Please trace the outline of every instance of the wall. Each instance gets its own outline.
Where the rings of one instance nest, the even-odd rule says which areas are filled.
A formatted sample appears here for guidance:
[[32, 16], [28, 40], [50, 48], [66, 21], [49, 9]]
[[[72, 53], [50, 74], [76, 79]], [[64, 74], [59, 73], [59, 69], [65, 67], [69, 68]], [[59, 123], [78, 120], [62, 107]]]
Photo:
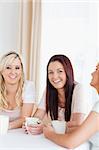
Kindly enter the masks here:
[[40, 98], [45, 87], [46, 77], [46, 66], [48, 61], [51, 56], [55, 54], [60, 53], [67, 55], [71, 60], [74, 68], [75, 77], [75, 81], [76, 80], [83, 83], [89, 83], [90, 79], [90, 74], [93, 69], [95, 65], [97, 60], [99, 60], [99, 57], [96, 55], [99, 51], [99, 49], [97, 45], [98, 41], [97, 36], [97, 18], [99, 17], [97, 13], [98, 8], [96, 3], [88, 1], [82, 2], [84, 1], [77, 1], [59, 0], [55, 1], [43, 0], [42, 5], [42, 37], [41, 48], [40, 67], [41, 65], [40, 73], [39, 96]]
[[19, 20], [19, 5], [18, 1], [14, 0], [16, 1], [10, 1], [12, 0], [5, 1], [1, 0], [0, 3], [0, 53], [2, 54], [6, 52], [6, 51], [13, 50], [17, 50], [18, 48], [18, 41], [19, 43], [18, 39], [19, 33], [18, 34], [19, 27], [18, 20], [19, 22], [18, 18]]

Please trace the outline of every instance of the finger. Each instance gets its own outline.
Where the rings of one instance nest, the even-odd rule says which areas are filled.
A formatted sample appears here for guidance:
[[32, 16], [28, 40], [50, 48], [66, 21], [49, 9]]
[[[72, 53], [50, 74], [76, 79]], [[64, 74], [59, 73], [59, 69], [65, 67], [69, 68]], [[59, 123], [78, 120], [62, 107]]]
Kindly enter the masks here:
[[43, 132], [43, 128], [30, 128], [28, 129], [31, 134], [39, 134]]
[[29, 131], [29, 133], [31, 133], [33, 135], [41, 134], [43, 131]]
[[67, 126], [69, 127], [76, 126], [77, 125], [75, 121], [69, 121], [71, 122], [67, 122]]
[[22, 125], [25, 126], [25, 122], [24, 121]]
[[24, 129], [26, 129], [26, 127], [24, 126], [21, 127]]
[[28, 132], [29, 131], [25, 130], [25, 133], [28, 134]]

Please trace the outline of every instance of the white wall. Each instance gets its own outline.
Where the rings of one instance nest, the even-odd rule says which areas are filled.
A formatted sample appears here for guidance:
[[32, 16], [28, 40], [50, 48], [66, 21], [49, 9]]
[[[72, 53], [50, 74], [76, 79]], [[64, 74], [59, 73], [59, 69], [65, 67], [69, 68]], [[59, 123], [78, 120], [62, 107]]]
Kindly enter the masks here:
[[41, 50], [40, 67], [41, 65], [40, 74], [39, 96], [40, 98], [45, 87], [46, 77], [46, 66], [49, 59], [53, 54], [61, 53], [67, 55], [71, 60], [74, 68], [75, 78], [77, 81], [81, 81], [84, 83], [89, 83], [90, 79], [90, 74], [92, 70], [94, 65], [96, 64], [96, 60], [98, 59], [99, 61], [99, 57], [97, 58], [98, 46], [97, 45], [98, 42], [97, 37], [97, 19], [99, 16], [97, 18], [97, 12], [98, 8], [97, 7], [97, 3], [89, 2], [78, 1], [58, 0], [51, 1], [47, 0], [43, 0], [42, 7], [42, 35]]
[[19, 32], [18, 34], [19, 27], [18, 20], [19, 22], [18, 18], [19, 20], [19, 5], [18, 1], [14, 0], [15, 1], [11, 0], [1, 0], [0, 3], [0, 54], [4, 54], [2, 53], [12, 50], [17, 50], [18, 48], [18, 38], [19, 34], [18, 36]]

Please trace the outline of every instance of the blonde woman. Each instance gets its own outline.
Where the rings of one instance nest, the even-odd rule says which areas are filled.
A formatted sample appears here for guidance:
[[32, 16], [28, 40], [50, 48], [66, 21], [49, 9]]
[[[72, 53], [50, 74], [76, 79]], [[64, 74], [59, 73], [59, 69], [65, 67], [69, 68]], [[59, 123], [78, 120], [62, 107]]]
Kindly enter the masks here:
[[91, 150], [99, 150], [99, 63], [96, 67], [96, 69], [92, 74], [92, 79], [90, 84], [96, 89], [96, 97], [97, 101], [88, 117], [87, 118], [80, 127], [79, 127], [73, 131], [65, 134], [59, 134], [55, 133], [53, 128], [50, 126], [43, 127], [45, 128], [43, 130], [45, 137], [49, 139], [57, 144], [58, 144], [64, 147], [73, 148], [79, 145], [84, 142], [90, 138], [90, 140], [92, 144]]
[[15, 52], [13, 51], [6, 54], [1, 58], [0, 65], [0, 115], [8, 115], [9, 117], [9, 129], [17, 128], [22, 127], [22, 124], [26, 116], [31, 116], [31, 115], [33, 108], [35, 97], [34, 84], [30, 81], [26, 81], [24, 80], [24, 76], [23, 65], [20, 56]]

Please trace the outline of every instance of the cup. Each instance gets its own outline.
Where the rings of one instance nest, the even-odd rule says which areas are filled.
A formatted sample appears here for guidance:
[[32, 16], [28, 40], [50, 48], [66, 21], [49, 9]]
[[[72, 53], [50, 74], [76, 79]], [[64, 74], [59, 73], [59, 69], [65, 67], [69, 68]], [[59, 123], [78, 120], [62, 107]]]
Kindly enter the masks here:
[[66, 121], [52, 120], [52, 122], [51, 123], [56, 133], [63, 134], [65, 133], [66, 129]]
[[36, 117], [26, 117], [25, 120], [26, 120], [25, 124], [26, 126], [39, 124], [41, 123], [40, 119]]
[[5, 135], [7, 133], [9, 125], [9, 116], [4, 115], [0, 115], [0, 135]]

